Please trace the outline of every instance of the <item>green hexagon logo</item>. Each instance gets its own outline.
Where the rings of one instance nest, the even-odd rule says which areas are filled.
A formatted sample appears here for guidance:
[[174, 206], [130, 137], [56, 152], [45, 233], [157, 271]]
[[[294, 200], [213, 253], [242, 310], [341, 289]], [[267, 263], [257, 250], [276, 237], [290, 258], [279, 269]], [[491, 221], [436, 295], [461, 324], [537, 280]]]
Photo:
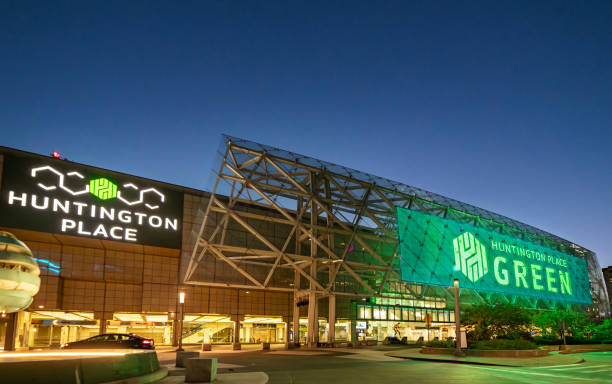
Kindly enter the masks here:
[[95, 179], [91, 179], [89, 185], [89, 190], [91, 194], [95, 196], [101, 200], [107, 200], [112, 199], [117, 197], [117, 185], [105, 178], [99, 178]]
[[453, 243], [455, 258], [455, 270], [460, 271], [472, 282], [476, 282], [488, 272], [488, 266], [486, 249], [474, 235], [468, 231], [454, 238]]

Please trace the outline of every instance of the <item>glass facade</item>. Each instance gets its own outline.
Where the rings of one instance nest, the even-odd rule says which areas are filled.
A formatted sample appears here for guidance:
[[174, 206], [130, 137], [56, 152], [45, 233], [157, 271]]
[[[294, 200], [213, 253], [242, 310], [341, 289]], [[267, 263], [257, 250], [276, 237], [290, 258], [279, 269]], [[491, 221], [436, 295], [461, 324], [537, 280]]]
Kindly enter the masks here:
[[[402, 281], [396, 206], [405, 206], [412, 210], [481, 226], [499, 224], [499, 233], [516, 231], [549, 247], [559, 245], [567, 254], [585, 259], [592, 285], [593, 312], [601, 313], [600, 271], [594, 253], [553, 235], [494, 213], [423, 190], [347, 168], [241, 139], [225, 137], [222, 160], [227, 165], [219, 175], [221, 190], [208, 193], [151, 181], [180, 195], [182, 212], [174, 212], [181, 234], [169, 249], [151, 242], [132, 242], [42, 231], [38, 229], [6, 225], [0, 228], [13, 233], [30, 247], [41, 268], [40, 290], [28, 310], [19, 314], [17, 347], [21, 348], [54, 346], [104, 332], [134, 333], [154, 339], [156, 345], [177, 344], [178, 292], [185, 292], [185, 320], [181, 337], [184, 344], [210, 343], [215, 344], [272, 342], [287, 342], [288, 328], [295, 334], [293, 319], [299, 317], [299, 342], [307, 343], [307, 306], [296, 308], [298, 300], [305, 300], [307, 290], [315, 294], [317, 326], [310, 336], [321, 342], [329, 341], [327, 297], [335, 292], [335, 342], [349, 342], [361, 338], [381, 341], [397, 334], [410, 340], [454, 337], [454, 317], [447, 288], [422, 282]], [[498, 302], [496, 296], [475, 291], [462, 296], [463, 304], [474, 302]], [[262, 195], [247, 196], [238, 180], [258, 182]], [[536, 299], [516, 302], [536, 309], [557, 304]], [[0, 196], [6, 201], [11, 185], [4, 179]], [[47, 157], [15, 152], [34, 163]], [[28, 195], [38, 194], [42, 202], [44, 192], [35, 183]], [[298, 232], [294, 230], [293, 219], [303, 221]], [[282, 249], [286, 259], [278, 258], [273, 248]], [[90, 217], [82, 217], [85, 227], [92, 228]], [[312, 261], [318, 268], [295, 267]], [[0, 338], [7, 325], [0, 318]], [[425, 319], [431, 318], [430, 330], [425, 329]], [[227, 167], [233, 164], [241, 177]], [[103, 171], [111, 181], [114, 172]], [[206, 242], [209, 246], [205, 252], [199, 247]], [[209, 204], [216, 193], [217, 204]], [[122, 181], [128, 176], [116, 173]], [[228, 207], [228, 201], [241, 202]], [[198, 232], [204, 241], [196, 242]], [[241, 323], [236, 335], [236, 321]]]

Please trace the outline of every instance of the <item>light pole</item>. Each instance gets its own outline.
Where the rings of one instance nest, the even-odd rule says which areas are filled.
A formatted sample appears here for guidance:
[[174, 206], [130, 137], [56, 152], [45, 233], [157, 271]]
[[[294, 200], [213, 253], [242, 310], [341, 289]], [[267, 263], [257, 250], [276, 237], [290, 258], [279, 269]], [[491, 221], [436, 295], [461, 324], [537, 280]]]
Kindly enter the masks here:
[[183, 323], [184, 317], [184, 311], [185, 293], [183, 292], [179, 292], [179, 322], [178, 343], [178, 347], [177, 351], [183, 351], [182, 344]]
[[455, 311], [456, 333], [456, 350], [455, 355], [462, 355], [461, 346], [461, 338], [460, 319], [459, 296], [459, 280], [454, 278], [454, 285], [455, 307]]

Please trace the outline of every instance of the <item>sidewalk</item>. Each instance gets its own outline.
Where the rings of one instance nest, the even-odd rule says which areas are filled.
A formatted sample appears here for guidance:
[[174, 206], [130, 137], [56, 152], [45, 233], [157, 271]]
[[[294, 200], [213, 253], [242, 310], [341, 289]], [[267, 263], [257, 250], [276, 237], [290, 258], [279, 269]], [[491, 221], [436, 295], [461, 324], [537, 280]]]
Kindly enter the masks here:
[[441, 362], [482, 365], [521, 367], [535, 367], [554, 366], [576, 364], [584, 362], [582, 358], [570, 355], [564, 355], [557, 352], [551, 352], [548, 356], [528, 358], [509, 358], [479, 357], [473, 356], [459, 357], [452, 355], [437, 355], [421, 354], [418, 348], [413, 350], [394, 351], [384, 354], [387, 356], [406, 359], [417, 360]]

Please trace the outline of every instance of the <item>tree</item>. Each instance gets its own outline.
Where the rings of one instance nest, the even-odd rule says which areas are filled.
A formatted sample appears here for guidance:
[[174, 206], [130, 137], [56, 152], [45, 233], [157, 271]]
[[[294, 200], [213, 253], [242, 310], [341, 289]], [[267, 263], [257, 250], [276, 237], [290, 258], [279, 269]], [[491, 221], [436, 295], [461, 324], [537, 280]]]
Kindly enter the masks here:
[[528, 331], [531, 321], [531, 316], [527, 311], [517, 305], [509, 304], [502, 304], [494, 305], [480, 304], [469, 308], [464, 315], [464, 325], [470, 328], [468, 336], [472, 341], [489, 340], [494, 338], [503, 339], [517, 339], [528, 335]]
[[558, 335], [566, 345], [566, 337], [568, 334], [575, 335], [580, 335], [584, 329], [584, 331], [588, 331], [587, 326], [589, 324], [589, 320], [584, 314], [568, 310], [558, 310], [541, 312], [537, 313], [533, 318], [533, 323], [541, 329], [543, 335]]

